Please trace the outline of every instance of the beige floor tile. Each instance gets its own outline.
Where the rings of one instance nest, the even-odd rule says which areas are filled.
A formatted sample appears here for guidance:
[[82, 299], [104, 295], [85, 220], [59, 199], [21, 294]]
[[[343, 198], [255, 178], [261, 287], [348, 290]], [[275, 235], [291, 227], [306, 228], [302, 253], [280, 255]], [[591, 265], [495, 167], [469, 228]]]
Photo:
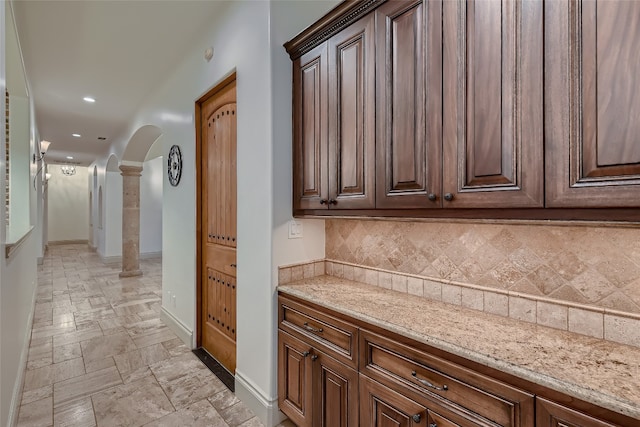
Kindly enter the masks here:
[[238, 427], [264, 427], [264, 425], [257, 417], [253, 417], [239, 425]]
[[139, 348], [141, 348], [157, 344], [177, 338], [175, 334], [167, 328], [160, 332], [155, 333], [134, 338], [133, 340], [135, 344]]
[[168, 398], [176, 409], [180, 409], [213, 395], [227, 387], [214, 375], [210, 371], [206, 370], [191, 374], [187, 374], [167, 382], [159, 381]]
[[142, 380], [112, 388], [97, 394], [92, 397], [98, 427], [113, 427], [120, 426], [137, 427], [174, 412], [174, 408], [169, 401], [159, 385], [152, 377]]
[[109, 368], [76, 377], [60, 382], [54, 384], [54, 405], [56, 408], [77, 399], [86, 397], [121, 384], [122, 382], [120, 375], [115, 367]]
[[85, 374], [84, 362], [82, 358], [76, 358], [52, 365], [54, 370], [54, 382], [58, 382], [62, 381]]
[[132, 324], [126, 327], [129, 334], [132, 338], [149, 335], [157, 333], [164, 332], [168, 330], [167, 326], [159, 319], [154, 319], [146, 320]]
[[241, 402], [240, 402], [225, 409], [220, 411], [220, 414], [230, 427], [236, 427], [256, 416]]
[[227, 408], [240, 402], [240, 401], [229, 389], [225, 388], [209, 398], [209, 402], [219, 411]]
[[40, 400], [21, 406], [19, 412], [17, 427], [44, 427], [53, 426], [53, 411], [52, 398], [49, 397], [44, 399]]
[[54, 336], [53, 341], [53, 347], [75, 343], [77, 343], [99, 337], [103, 335], [101, 328], [96, 328], [98, 329], [85, 330], [74, 332], [72, 332]]
[[199, 370], [201, 371], [205, 370], [209, 372], [205, 365], [194, 355], [191, 352], [162, 361], [151, 366], [153, 373], [159, 382], [168, 383], [185, 375], [190, 373], [192, 374]]
[[195, 427], [228, 427], [228, 425], [217, 411], [206, 400], [202, 400], [178, 411], [145, 425], [145, 427], [182, 427], [186, 426]]
[[53, 393], [53, 385], [48, 385], [43, 387], [28, 391], [24, 391], [22, 395], [22, 399], [20, 404], [23, 405], [37, 401], [45, 398], [52, 397]]
[[191, 350], [178, 338], [174, 338], [174, 339], [167, 341], [162, 342], [163, 347], [169, 352], [170, 356], [174, 357], [177, 356], [188, 353], [191, 353]]
[[111, 367], [115, 367], [114, 357], [108, 357], [103, 359], [93, 360], [84, 359], [85, 369], [86, 373], [89, 373], [102, 370]]
[[74, 359], [82, 356], [81, 348], [79, 343], [73, 343], [71, 344], [65, 345], [57, 347], [53, 350], [53, 363], [59, 363], [68, 360]]
[[99, 337], [81, 342], [82, 353], [84, 358], [89, 361], [103, 359], [109, 356], [113, 356], [135, 350], [137, 349], [132, 339], [125, 333]]
[[96, 426], [95, 416], [91, 399], [87, 397], [83, 399], [74, 401], [59, 407], [54, 410], [54, 427], [92, 427]]
[[55, 375], [52, 365], [51, 365], [31, 370], [27, 370], [25, 374], [25, 379], [24, 384], [23, 391], [30, 391], [50, 385], [54, 383], [54, 379]]

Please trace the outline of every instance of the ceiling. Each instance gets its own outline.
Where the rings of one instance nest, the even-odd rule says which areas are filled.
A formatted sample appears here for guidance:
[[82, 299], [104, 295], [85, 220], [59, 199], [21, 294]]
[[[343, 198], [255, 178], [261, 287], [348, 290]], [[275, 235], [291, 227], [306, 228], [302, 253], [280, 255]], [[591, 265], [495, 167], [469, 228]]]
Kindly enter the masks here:
[[[111, 142], [127, 129], [128, 121], [151, 91], [166, 78], [187, 50], [224, 2], [212, 0], [191, 1], [187, 0], [102, 1], [19, 0], [12, 2], [27, 75], [35, 102], [37, 124], [41, 139], [52, 141], [47, 156], [48, 163], [71, 162], [88, 165], [101, 155], [106, 153]], [[88, 95], [97, 101], [91, 104], [82, 100]], [[74, 156], [70, 162], [65, 156]], [[82, 137], [72, 137], [75, 132]]]

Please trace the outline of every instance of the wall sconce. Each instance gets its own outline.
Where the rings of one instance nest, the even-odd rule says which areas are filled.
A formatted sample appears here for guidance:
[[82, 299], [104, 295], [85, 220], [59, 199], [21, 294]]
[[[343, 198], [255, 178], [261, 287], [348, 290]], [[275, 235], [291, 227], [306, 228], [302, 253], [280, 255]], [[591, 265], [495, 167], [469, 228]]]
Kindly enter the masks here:
[[43, 163], [38, 169], [33, 179], [33, 185], [36, 190], [36, 181], [38, 176], [43, 169], [45, 165], [44, 160], [45, 155], [51, 143], [51, 142], [45, 140], [41, 140], [39, 146], [40, 158], [34, 152], [33, 157], [33, 163], [35, 164], [37, 160], [38, 162], [43, 161]]
[[44, 140], [42, 140], [39, 145], [40, 146], [39, 150], [40, 154], [39, 158], [34, 152], [33, 157], [33, 162], [36, 163], [36, 161], [42, 161], [51, 143], [51, 142]]

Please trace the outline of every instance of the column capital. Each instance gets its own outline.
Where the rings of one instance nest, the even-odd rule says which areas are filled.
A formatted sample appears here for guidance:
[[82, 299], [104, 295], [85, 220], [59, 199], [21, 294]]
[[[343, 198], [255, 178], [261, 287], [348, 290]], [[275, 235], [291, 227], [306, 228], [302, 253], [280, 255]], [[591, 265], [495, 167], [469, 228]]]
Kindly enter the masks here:
[[143, 168], [142, 166], [126, 165], [120, 165], [119, 167], [122, 176], [141, 176], [141, 175]]

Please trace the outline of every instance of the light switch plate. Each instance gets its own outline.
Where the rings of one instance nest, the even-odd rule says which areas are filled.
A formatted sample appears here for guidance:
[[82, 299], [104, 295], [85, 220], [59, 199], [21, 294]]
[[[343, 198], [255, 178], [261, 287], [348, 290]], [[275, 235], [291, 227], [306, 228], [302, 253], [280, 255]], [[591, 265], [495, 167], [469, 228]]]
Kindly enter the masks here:
[[298, 239], [303, 237], [303, 225], [301, 222], [294, 220], [290, 220], [288, 226], [288, 238], [291, 239]]

